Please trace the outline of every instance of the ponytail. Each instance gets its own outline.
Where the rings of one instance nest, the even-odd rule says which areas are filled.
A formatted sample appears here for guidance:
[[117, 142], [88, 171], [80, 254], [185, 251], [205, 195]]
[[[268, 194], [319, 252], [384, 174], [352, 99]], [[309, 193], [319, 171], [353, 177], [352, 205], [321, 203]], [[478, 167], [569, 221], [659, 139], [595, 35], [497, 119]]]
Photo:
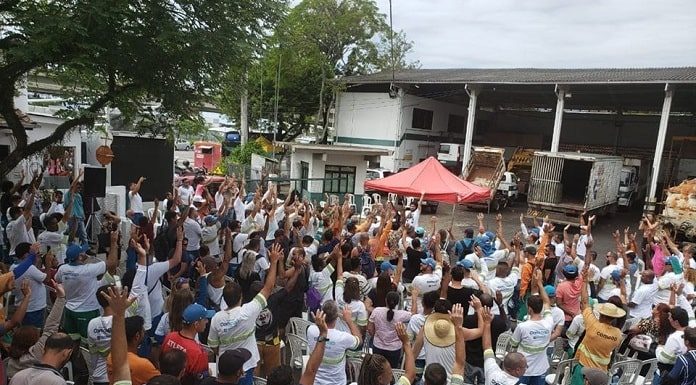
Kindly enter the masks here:
[[394, 318], [394, 309], [398, 304], [400, 297], [398, 293], [394, 291], [389, 291], [391, 292], [387, 293], [386, 300], [386, 304], [388, 308], [387, 316], [387, 320], [388, 322], [392, 322]]

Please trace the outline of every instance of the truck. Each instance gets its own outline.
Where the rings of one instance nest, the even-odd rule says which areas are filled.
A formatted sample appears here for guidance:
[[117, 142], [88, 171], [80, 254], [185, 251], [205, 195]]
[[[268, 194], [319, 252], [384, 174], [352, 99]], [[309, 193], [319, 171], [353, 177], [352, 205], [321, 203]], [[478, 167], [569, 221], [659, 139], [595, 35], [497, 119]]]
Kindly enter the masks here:
[[528, 216], [548, 216], [554, 222], [575, 225], [579, 225], [579, 218], [583, 212], [599, 216], [615, 213], [618, 206], [619, 183], [623, 164], [623, 157], [574, 152], [556, 152], [536, 151], [534, 155], [532, 166], [528, 197]]
[[532, 162], [534, 155], [535, 149], [531, 149], [520, 147], [518, 147], [513, 154], [508, 162], [507, 169], [516, 175], [519, 180], [518, 184], [519, 194], [527, 196], [528, 192], [529, 181], [531, 176]]
[[464, 145], [453, 143], [441, 143], [438, 149], [437, 156], [438, 161], [446, 168], [450, 171], [456, 175], [459, 175], [462, 169], [463, 162], [462, 164], [464, 149]]
[[641, 159], [631, 158], [624, 158], [623, 166], [621, 170], [621, 174], [619, 188], [618, 204], [619, 208], [628, 208], [640, 204], [644, 201], [647, 189], [648, 168]]
[[671, 187], [668, 189], [663, 211], [661, 217], [663, 223], [668, 223], [675, 230], [676, 236], [675, 238], [677, 242], [683, 241], [696, 242], [696, 178], [684, 180], [680, 185]]
[[473, 147], [469, 161], [462, 175], [462, 179], [479, 186], [489, 188], [491, 193], [489, 198], [481, 203], [466, 204], [471, 207], [485, 207], [490, 211], [498, 211], [502, 208], [506, 207], [518, 197], [517, 177], [513, 173], [506, 171], [504, 155], [505, 150], [501, 148], [487, 147]]

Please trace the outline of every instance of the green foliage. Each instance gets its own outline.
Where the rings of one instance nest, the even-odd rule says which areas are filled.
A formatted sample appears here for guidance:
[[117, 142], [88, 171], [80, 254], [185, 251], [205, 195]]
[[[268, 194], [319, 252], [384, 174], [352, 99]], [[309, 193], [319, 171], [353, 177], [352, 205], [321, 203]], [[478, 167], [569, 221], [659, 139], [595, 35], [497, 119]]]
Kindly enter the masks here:
[[231, 163], [243, 165], [250, 165], [251, 163], [252, 154], [256, 154], [265, 156], [266, 154], [263, 148], [258, 142], [254, 141], [250, 141], [245, 144], [235, 147], [232, 151], [229, 156], [229, 160]]
[[[391, 69], [391, 52], [388, 39], [390, 32], [385, 15], [380, 13], [374, 0], [305, 0], [289, 10], [265, 44], [268, 48], [244, 74], [236, 73], [228, 79], [219, 98], [219, 103], [227, 114], [239, 118], [239, 99], [244, 89], [248, 90], [250, 128], [263, 118], [272, 122], [275, 104], [276, 74], [280, 66], [279, 99], [279, 125], [278, 140], [290, 140], [309, 128], [319, 114], [320, 129], [325, 125], [326, 117], [335, 100], [336, 93], [342, 90], [344, 85], [338, 80], [344, 76], [368, 73]], [[413, 43], [406, 40], [404, 32], [394, 34], [395, 64], [396, 69], [413, 67], [419, 64], [407, 62], [406, 55], [413, 47]]]
[[[79, 1], [7, 0], [0, 4], [0, 113], [10, 127], [18, 145], [14, 153], [0, 163], [0, 175], [4, 175], [22, 159], [62, 139], [67, 132], [81, 125], [91, 126], [107, 105], [117, 108], [123, 115], [126, 123], [133, 123], [138, 131], [175, 136], [173, 131], [182, 126], [179, 122], [195, 119], [201, 104], [210, 101], [227, 73], [236, 68], [247, 66], [249, 58], [256, 56], [266, 33], [273, 29], [284, 6], [283, 0], [175, 0], [167, 1], [87, 0]], [[62, 87], [61, 94], [69, 98], [69, 107], [61, 114], [68, 119], [46, 140], [28, 144], [26, 132], [17, 119], [13, 118], [14, 106], [12, 98], [16, 92], [16, 83], [29, 73], [47, 75]]]

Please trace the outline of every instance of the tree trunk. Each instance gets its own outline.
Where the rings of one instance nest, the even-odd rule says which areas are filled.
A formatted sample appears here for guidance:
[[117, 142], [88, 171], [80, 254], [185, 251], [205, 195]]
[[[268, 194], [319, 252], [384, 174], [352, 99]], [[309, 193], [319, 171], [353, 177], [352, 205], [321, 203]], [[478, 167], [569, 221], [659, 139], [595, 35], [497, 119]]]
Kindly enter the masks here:
[[324, 125], [323, 123], [323, 131], [322, 138], [320, 143], [323, 144], [327, 144], [328, 142], [328, 136], [329, 132], [328, 123], [328, 115], [334, 104], [336, 99], [334, 94], [333, 94], [329, 103], [324, 111], [322, 111]]
[[[320, 125], [320, 121], [324, 105], [323, 100], [325, 85], [326, 76], [325, 74], [325, 70], [322, 66], [322, 79], [319, 98], [320, 99], [319, 104], [319, 109], [318, 109], [314, 127], [314, 134], [317, 139], [321, 138], [317, 135]], [[319, 143], [323, 143], [320, 139]]]
[[248, 118], [248, 90], [246, 85], [242, 91], [240, 102], [240, 123], [241, 145], [247, 144], [249, 135]]

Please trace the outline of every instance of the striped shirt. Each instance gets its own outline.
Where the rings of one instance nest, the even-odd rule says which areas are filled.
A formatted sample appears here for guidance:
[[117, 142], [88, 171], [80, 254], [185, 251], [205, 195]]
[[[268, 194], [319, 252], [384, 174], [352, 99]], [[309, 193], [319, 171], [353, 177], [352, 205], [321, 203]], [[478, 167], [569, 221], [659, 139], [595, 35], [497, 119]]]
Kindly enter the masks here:
[[219, 348], [218, 358], [223, 353], [228, 350], [239, 348], [247, 349], [251, 354], [251, 358], [244, 363], [243, 370], [246, 371], [255, 367], [260, 359], [255, 337], [256, 325], [256, 321], [260, 313], [267, 305], [266, 298], [259, 292], [251, 302], [245, 304], [234, 308], [217, 312], [213, 317], [210, 324], [210, 330], [208, 338], [208, 345], [213, 348]]
[[548, 360], [546, 349], [550, 342], [550, 337], [554, 327], [554, 322], [550, 309], [545, 309], [542, 314], [542, 320], [528, 320], [521, 323], [516, 327], [511, 338], [512, 348], [518, 348], [519, 352], [525, 356], [528, 367], [524, 376], [535, 376], [544, 375], [548, 370], [550, 366]]
[[692, 350], [677, 357], [675, 364], [671, 371], [667, 375], [663, 382], [667, 382], [669, 378], [671, 384], [684, 385], [691, 385], [696, 383], [696, 350]]
[[596, 368], [602, 370], [606, 370], [610, 362], [610, 358], [613, 351], [622, 341], [623, 338], [620, 330], [608, 324], [600, 323], [589, 306], [584, 309], [582, 313], [586, 329], [585, 337], [578, 347], [576, 355], [580, 364], [584, 367]]

